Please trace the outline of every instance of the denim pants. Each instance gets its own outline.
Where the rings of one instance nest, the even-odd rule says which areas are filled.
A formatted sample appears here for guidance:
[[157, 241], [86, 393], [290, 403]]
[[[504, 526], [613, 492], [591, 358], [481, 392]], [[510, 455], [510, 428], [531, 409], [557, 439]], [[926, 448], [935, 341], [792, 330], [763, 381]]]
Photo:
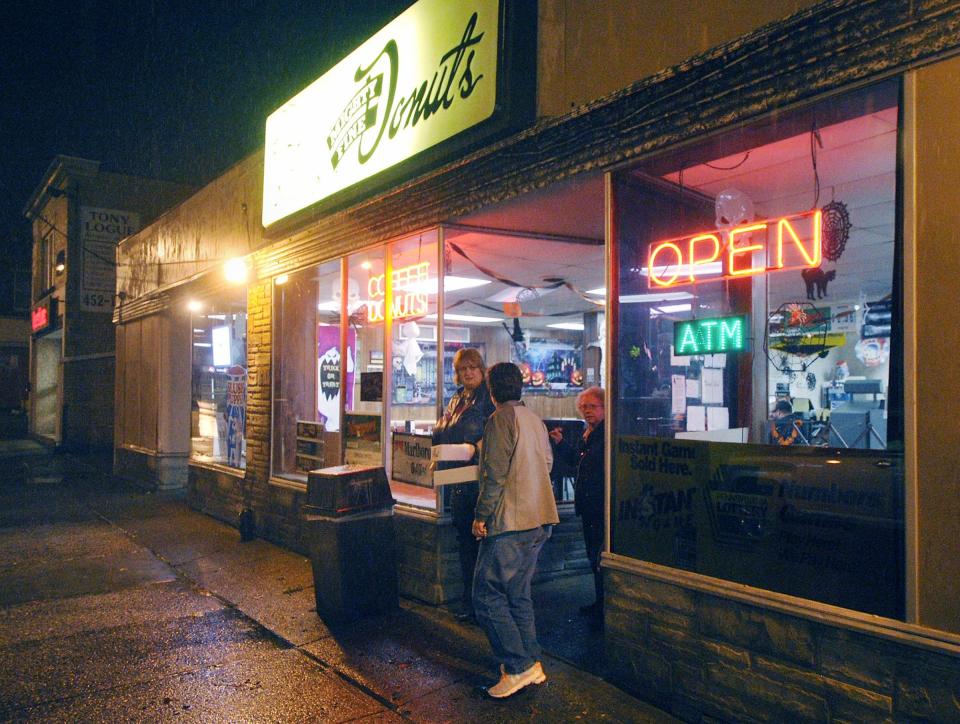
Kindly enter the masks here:
[[531, 583], [541, 549], [552, 533], [552, 526], [543, 526], [529, 530], [504, 533], [481, 541], [473, 584], [473, 601], [477, 619], [487, 636], [495, 655], [509, 674], [518, 674], [532, 666], [540, 657], [541, 649], [537, 641], [532, 600], [530, 595]]
[[463, 604], [465, 612], [473, 614], [472, 587], [472, 582], [478, 554], [478, 543], [472, 532], [472, 526], [478, 495], [478, 483], [451, 485], [451, 506], [453, 522], [456, 533], [463, 587]]

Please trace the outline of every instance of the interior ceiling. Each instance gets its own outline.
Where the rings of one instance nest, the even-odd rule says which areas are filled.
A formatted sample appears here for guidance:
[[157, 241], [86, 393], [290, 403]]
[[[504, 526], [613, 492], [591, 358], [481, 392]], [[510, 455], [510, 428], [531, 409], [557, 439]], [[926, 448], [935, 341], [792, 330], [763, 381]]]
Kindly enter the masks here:
[[[470, 259], [451, 253], [449, 275], [490, 279], [473, 264], [481, 266], [515, 285], [495, 280], [483, 287], [446, 293], [446, 302], [449, 312], [503, 317], [502, 305], [527, 287], [535, 290], [521, 295], [525, 327], [540, 328], [557, 322], [582, 321], [582, 312], [603, 310], [566, 287], [550, 289], [543, 278], [561, 278], [582, 292], [604, 286], [604, 189], [602, 174], [561, 182], [455, 220], [458, 225], [445, 231], [445, 238], [462, 248]], [[463, 303], [450, 310], [451, 305], [465, 299], [483, 304]]]
[[[582, 313], [599, 309], [578, 293], [604, 286], [604, 176], [596, 174], [558, 183], [455, 220], [455, 225], [445, 231], [446, 238], [461, 248], [470, 259], [451, 252], [448, 274], [492, 280], [480, 288], [446, 292], [448, 312], [504, 317], [503, 302], [512, 300], [525, 288], [535, 289], [521, 296], [525, 327], [538, 328], [557, 321], [582, 321]], [[875, 272], [892, 257], [895, 222], [897, 108], [893, 107], [843, 120], [818, 129], [822, 143], [816, 148], [820, 206], [837, 199], [848, 206], [852, 229], [840, 272], [829, 290], [832, 301], [883, 295], [889, 274]], [[757, 219], [797, 213], [813, 208], [816, 196], [810, 132], [803, 132], [724, 157], [687, 164], [682, 151], [672, 155], [673, 170], [664, 156], [655, 160], [664, 183], [697, 191], [712, 200], [723, 189], [738, 188], [753, 200]], [[805, 297], [804, 285], [797, 270], [770, 274], [770, 298]], [[563, 279], [572, 287], [545, 288], [551, 278]], [[683, 164], [682, 175], [674, 169]]]
[[563, 236], [574, 238], [590, 239], [602, 244], [604, 237], [604, 192], [602, 175], [584, 175], [524, 195], [454, 220], [458, 224], [536, 234]]
[[[725, 188], [734, 187], [748, 194], [758, 208], [784, 206], [800, 211], [811, 208], [814, 203], [814, 174], [811, 155], [810, 133], [802, 133], [750, 151], [687, 167], [683, 171], [683, 185], [712, 197]], [[868, 204], [886, 190], [891, 198], [894, 181], [889, 160], [895, 156], [897, 121], [897, 108], [891, 108], [820, 129], [821, 147], [817, 144], [817, 169], [820, 180], [820, 204], [825, 203], [856, 181], [858, 186], [866, 179], [883, 179], [886, 189], [871, 188], [859, 198], [844, 198], [848, 206]], [[665, 179], [675, 184], [680, 184], [680, 172], [665, 174]]]
[[[537, 290], [523, 298], [524, 326], [537, 328], [559, 321], [581, 321], [583, 312], [599, 308], [568, 288], [546, 289], [545, 278], [561, 278], [581, 292], [604, 286], [604, 188], [602, 174], [568, 180], [456, 219], [455, 226], [446, 230], [446, 238], [461, 247], [471, 259], [451, 252], [447, 273], [466, 277], [492, 279], [489, 285], [446, 293], [447, 310], [456, 313], [503, 317], [503, 302], [513, 300], [522, 288]], [[856, 272], [855, 259], [888, 255], [894, 237], [895, 209], [897, 109], [893, 107], [820, 128], [821, 145], [817, 147], [817, 170], [820, 186], [818, 206], [836, 200], [847, 203], [853, 227], [844, 264]], [[698, 191], [709, 199], [725, 188], [736, 187], [753, 199], [757, 219], [802, 212], [814, 206], [815, 189], [810, 132], [803, 132], [739, 153], [688, 166], [684, 170], [661, 173], [666, 183]], [[833, 299], [852, 299], [874, 292], [866, 287], [873, 274], [868, 272], [839, 274], [830, 291]], [[771, 296], [802, 296], [803, 288], [797, 271], [770, 274]]]
[[[898, 112], [895, 106], [820, 127], [819, 132], [822, 143], [816, 146], [817, 172], [820, 188], [817, 200], [810, 131], [806, 131], [745, 151], [685, 166], [682, 175], [676, 170], [681, 154], [674, 156], [674, 169], [666, 169], [664, 159], [655, 160], [663, 179], [675, 187], [695, 191], [710, 199], [725, 189], [735, 188], [743, 192], [753, 201], [756, 219], [766, 219], [803, 212], [816, 205], [822, 207], [833, 200], [847, 204], [852, 229], [843, 257], [836, 263], [824, 260], [823, 269], [837, 268], [837, 276], [829, 285], [830, 302], [879, 298], [889, 293], [896, 218], [895, 201]], [[806, 300], [806, 288], [798, 269], [768, 273], [770, 300]], [[695, 285], [699, 294], [712, 293], [713, 281]]]

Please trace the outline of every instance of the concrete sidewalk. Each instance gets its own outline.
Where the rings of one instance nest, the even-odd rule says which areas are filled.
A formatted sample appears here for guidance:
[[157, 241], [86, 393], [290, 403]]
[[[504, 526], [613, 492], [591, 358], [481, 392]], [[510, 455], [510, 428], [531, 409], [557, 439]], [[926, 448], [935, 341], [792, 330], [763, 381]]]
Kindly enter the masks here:
[[548, 655], [543, 659], [549, 682], [524, 691], [506, 701], [492, 701], [476, 689], [493, 681], [496, 666], [481, 630], [458, 622], [448, 611], [403, 599], [397, 612], [338, 627], [326, 625], [316, 614], [310, 560], [260, 539], [241, 544], [237, 530], [190, 509], [179, 499], [140, 492], [118, 484], [88, 459], [20, 449], [13, 453], [0, 443], [0, 464], [15, 464], [38, 474], [37, 479], [56, 485], [58, 475], [100, 478], [103, 484], [85, 486], [79, 503], [175, 572], [184, 583], [213, 598], [269, 631], [281, 647], [291, 649], [391, 712], [384, 720], [432, 721], [577, 721], [667, 722], [676, 720], [596, 677]]

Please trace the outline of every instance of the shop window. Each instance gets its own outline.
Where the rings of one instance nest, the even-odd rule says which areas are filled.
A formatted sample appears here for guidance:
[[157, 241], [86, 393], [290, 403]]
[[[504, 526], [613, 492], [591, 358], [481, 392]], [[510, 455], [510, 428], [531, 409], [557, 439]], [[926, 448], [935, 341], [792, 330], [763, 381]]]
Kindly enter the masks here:
[[238, 289], [216, 298], [195, 303], [191, 318], [192, 332], [192, 359], [191, 458], [198, 461], [218, 463], [241, 469], [246, 467], [247, 343], [247, 306], [245, 289]]
[[[289, 275], [274, 284], [274, 315], [273, 474], [304, 481], [309, 470], [340, 464], [342, 459], [341, 444], [341, 360], [340, 321], [343, 298], [339, 260]], [[347, 301], [356, 308], [359, 294], [353, 289], [348, 291]], [[348, 360], [348, 375], [352, 376], [352, 361]]]
[[[523, 402], [544, 420], [549, 429], [561, 429], [568, 443], [574, 447], [584, 428], [576, 407], [576, 396], [586, 387], [602, 384], [604, 323], [604, 249], [602, 235], [591, 237], [522, 233], [507, 229], [456, 227], [445, 227], [444, 338], [444, 403], [454, 392], [452, 360], [457, 350], [466, 347], [478, 349], [488, 367], [499, 362], [513, 362], [521, 368], [524, 378]], [[563, 456], [557, 456], [552, 477], [557, 502], [572, 502], [575, 470]], [[525, 210], [527, 227], [542, 217], [543, 211], [533, 202]], [[599, 218], [602, 202], [598, 201], [593, 213]]]
[[[289, 276], [274, 285], [274, 316], [273, 474], [306, 483], [309, 470], [338, 464], [385, 465], [394, 497], [402, 504], [435, 511], [443, 486], [435, 483], [430, 464], [430, 437], [437, 419], [457, 388], [453, 366], [454, 354], [465, 347], [478, 350], [487, 365], [509, 360], [521, 366], [526, 378], [525, 401], [553, 428], [560, 428], [573, 444], [583, 428], [576, 410], [576, 397], [586, 386], [602, 384], [604, 246], [601, 232], [590, 237], [524, 234], [463, 226], [430, 230]], [[572, 501], [574, 471], [558, 463], [553, 472], [557, 501]], [[443, 286], [443, 316], [438, 317], [441, 278]], [[599, 220], [602, 201], [597, 197], [594, 211]]]
[[612, 549], [616, 553], [893, 618], [903, 616], [902, 342], [899, 305], [899, 236], [897, 212], [898, 84], [892, 82], [767, 119], [647, 161], [614, 176], [617, 349], [615, 359], [616, 419], [613, 456]]
[[348, 345], [347, 385], [348, 393], [344, 400], [344, 459], [347, 464], [384, 465], [383, 443], [384, 439], [383, 417], [384, 413], [384, 372], [386, 355], [384, 340], [387, 312], [387, 287], [385, 247], [349, 256], [347, 260], [349, 295], [347, 323]]
[[[392, 302], [389, 424], [390, 438], [390, 474], [395, 497], [402, 502], [428, 508], [436, 508], [436, 493], [429, 459], [422, 457], [429, 448], [431, 431], [438, 417], [438, 353], [437, 297], [440, 274], [438, 250], [438, 231], [434, 229], [394, 243], [390, 248], [392, 274]], [[376, 310], [382, 297], [375, 280], [371, 280], [370, 299], [371, 309]], [[380, 318], [378, 311], [371, 319]]]

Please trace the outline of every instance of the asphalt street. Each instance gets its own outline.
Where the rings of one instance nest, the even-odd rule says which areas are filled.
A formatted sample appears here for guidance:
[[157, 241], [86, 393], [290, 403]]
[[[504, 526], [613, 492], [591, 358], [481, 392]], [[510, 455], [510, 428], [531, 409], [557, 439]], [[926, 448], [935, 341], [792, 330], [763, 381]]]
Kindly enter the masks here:
[[110, 478], [104, 460], [53, 454], [26, 440], [1, 440], [0, 445], [0, 719], [8, 721], [73, 721], [334, 722], [359, 721], [469, 722], [562, 721], [661, 722], [674, 720], [584, 669], [602, 670], [602, 636], [584, 640], [583, 626], [544, 603], [551, 596], [582, 595], [555, 582], [535, 592], [544, 615], [539, 623], [550, 655], [543, 657], [548, 681], [500, 702], [486, 698], [478, 688], [493, 681], [496, 665], [480, 629], [459, 622], [444, 609], [404, 600], [396, 612], [340, 627], [326, 625], [316, 613], [310, 560], [262, 540], [241, 543], [236, 529], [188, 508], [181, 500], [140, 491]]

